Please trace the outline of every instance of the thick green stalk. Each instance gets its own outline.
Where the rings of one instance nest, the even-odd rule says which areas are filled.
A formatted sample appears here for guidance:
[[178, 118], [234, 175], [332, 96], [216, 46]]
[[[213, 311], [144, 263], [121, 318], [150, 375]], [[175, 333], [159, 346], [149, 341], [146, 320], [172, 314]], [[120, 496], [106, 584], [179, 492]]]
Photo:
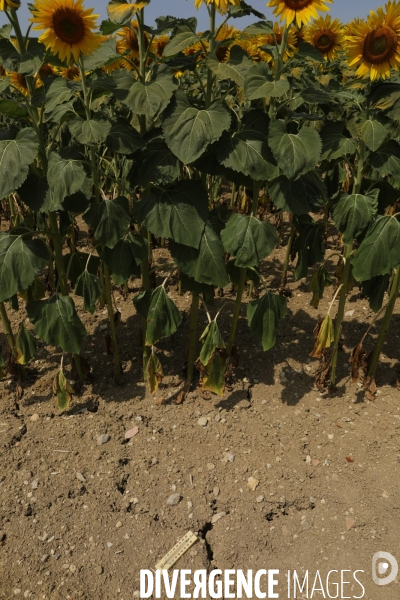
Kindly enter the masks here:
[[[7, 339], [10, 350], [13, 358], [16, 361], [18, 357], [18, 354], [15, 337], [13, 333], [4, 302], [0, 302], [0, 314], [1, 320]], [[23, 366], [18, 364], [18, 367], [21, 379], [25, 379], [25, 370]]]
[[114, 365], [114, 375], [116, 383], [121, 383], [121, 364], [119, 354], [118, 339], [117, 341], [116, 328], [112, 304], [111, 283], [111, 279], [109, 269], [105, 262], [103, 264], [104, 284], [108, 315], [110, 324], [111, 335], [113, 347]]
[[189, 340], [188, 359], [187, 382], [187, 386], [191, 386], [190, 385], [193, 379], [194, 371], [194, 363], [196, 358], [197, 334], [198, 313], [199, 309], [199, 295], [193, 292], [192, 294], [192, 298], [190, 314], [190, 325]]
[[285, 288], [287, 281], [287, 275], [289, 264], [295, 233], [295, 228], [294, 221], [292, 218], [290, 233], [287, 245], [286, 253], [283, 268], [281, 280], [281, 289]]
[[374, 377], [384, 343], [389, 327], [391, 319], [394, 309], [400, 286], [400, 265], [395, 272], [391, 286], [389, 297], [389, 300], [381, 326], [379, 334], [376, 342], [374, 348], [368, 372], [368, 377]]

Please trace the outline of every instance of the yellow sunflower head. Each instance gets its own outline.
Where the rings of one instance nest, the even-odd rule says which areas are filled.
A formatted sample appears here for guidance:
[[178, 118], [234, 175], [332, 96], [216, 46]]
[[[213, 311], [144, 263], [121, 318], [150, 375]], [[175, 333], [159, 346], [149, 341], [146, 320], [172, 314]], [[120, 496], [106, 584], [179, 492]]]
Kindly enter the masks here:
[[216, 35], [217, 47], [215, 53], [220, 63], [229, 60], [230, 52], [230, 47], [235, 39], [241, 34], [234, 26], [223, 25], [219, 30], [217, 36]]
[[390, 78], [392, 68], [398, 70], [400, 66], [400, 5], [390, 1], [385, 7], [385, 11], [381, 8], [374, 12], [372, 10], [367, 20], [351, 23], [352, 35], [345, 36], [348, 66], [356, 69], [356, 76], [363, 78], [368, 77], [372, 80]]
[[162, 58], [164, 49], [170, 39], [169, 35], [161, 35], [156, 37], [155, 37], [152, 44], [152, 50], [155, 55], [157, 55], [157, 57]]
[[[119, 39], [116, 44], [117, 52], [122, 55], [123, 54], [131, 61], [136, 64], [139, 64], [139, 57], [140, 55], [139, 51], [138, 22], [135, 20], [131, 22], [131, 27], [123, 27], [118, 33]], [[122, 59], [121, 62], [124, 67], [130, 70], [134, 67], [126, 60]], [[147, 50], [149, 43], [149, 37], [147, 33], [145, 33], [145, 49]]]
[[69, 66], [71, 67], [64, 68], [60, 68], [60, 74], [64, 79], [71, 80], [80, 81], [81, 77], [79, 69], [75, 66]]
[[97, 15], [93, 15], [93, 9], [84, 9], [83, 0], [36, 0], [31, 9], [33, 17], [29, 20], [34, 23], [33, 30], [45, 30], [39, 39], [52, 53], [59, 56], [62, 61], [66, 60], [70, 65], [73, 60], [77, 63], [81, 54], [88, 55], [96, 49], [101, 42], [101, 37], [92, 31], [96, 25]]
[[325, 17], [320, 17], [311, 24], [305, 31], [305, 41], [312, 45], [321, 52], [326, 59], [333, 60], [341, 49], [344, 39], [344, 35], [341, 22], [337, 19], [333, 19], [333, 21], [329, 15]]
[[334, 0], [269, 0], [267, 6], [268, 6], [274, 9], [274, 15], [280, 16], [281, 21], [286, 20], [286, 24], [289, 25], [295, 22], [300, 28], [302, 24], [306, 24], [312, 20], [318, 18], [318, 11], [325, 12], [330, 9], [329, 8], [326, 3], [332, 3]]
[[[18, 90], [25, 96], [28, 96], [29, 90], [26, 79], [25, 75], [17, 72], [13, 72], [9, 74], [9, 76], [11, 85]], [[44, 84], [41, 79], [37, 78], [35, 84], [36, 89]]]
[[197, 9], [204, 3], [208, 4], [206, 5], [210, 5], [214, 4], [218, 12], [222, 14], [226, 14], [228, 10], [229, 4], [232, 4], [238, 6], [240, 5], [240, 0], [195, 0], [195, 5]]
[[20, 2], [16, 2], [12, 0], [0, 0], [0, 11], [6, 12], [9, 8], [15, 9], [18, 9], [20, 5]]

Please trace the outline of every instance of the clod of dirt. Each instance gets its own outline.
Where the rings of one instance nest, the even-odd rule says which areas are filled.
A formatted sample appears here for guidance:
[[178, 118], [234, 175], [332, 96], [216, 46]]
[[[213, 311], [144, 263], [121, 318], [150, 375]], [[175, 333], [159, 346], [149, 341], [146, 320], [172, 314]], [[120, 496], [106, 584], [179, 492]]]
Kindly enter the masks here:
[[226, 516], [226, 512], [222, 511], [214, 515], [213, 516], [211, 519], [211, 523], [213, 524], [220, 520], [222, 517]]
[[346, 517], [345, 522], [346, 530], [350, 530], [355, 525], [355, 521], [354, 518], [350, 517]]
[[106, 434], [101, 434], [103, 435], [98, 436], [97, 440], [97, 444], [100, 445], [102, 445], [106, 443], [111, 439], [110, 435]]
[[248, 480], [248, 486], [252, 491], [256, 491], [255, 490], [259, 484], [259, 481], [253, 477], [249, 477]]
[[182, 497], [179, 493], [175, 493], [175, 494], [170, 495], [166, 502], [168, 506], [174, 506], [178, 504], [181, 501]]

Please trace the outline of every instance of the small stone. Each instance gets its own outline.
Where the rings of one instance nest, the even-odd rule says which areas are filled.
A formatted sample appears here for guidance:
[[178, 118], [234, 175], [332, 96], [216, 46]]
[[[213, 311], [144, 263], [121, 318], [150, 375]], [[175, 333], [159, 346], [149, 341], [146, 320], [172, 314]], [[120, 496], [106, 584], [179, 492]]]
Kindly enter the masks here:
[[224, 455], [223, 461], [227, 463], [228, 462], [229, 462], [233, 463], [235, 458], [233, 454], [229, 452], [225, 452]]
[[103, 435], [98, 436], [97, 440], [97, 444], [100, 445], [106, 444], [106, 443], [110, 441], [111, 438], [110, 435], [106, 434], [101, 434]]
[[104, 331], [105, 330], [107, 329], [107, 324], [101, 324], [100, 326], [100, 330]]
[[382, 492], [382, 497], [386, 499], [390, 498], [389, 497], [389, 494], [385, 489], [383, 493]]
[[214, 515], [213, 516], [211, 519], [211, 523], [213, 524], [220, 520], [222, 517], [226, 516], [226, 512], [222, 511], [224, 512], [220, 512]]
[[39, 417], [39, 414], [35, 413], [30, 417], [30, 420], [34, 422], [38, 421]]
[[214, 487], [213, 490], [213, 495], [217, 497], [219, 495], [220, 491], [221, 490], [217, 487]]
[[264, 496], [263, 495], [259, 495], [258, 497], [257, 495], [256, 502], [259, 503], [263, 502], [264, 498]]
[[251, 405], [250, 401], [246, 400], [241, 400], [235, 405], [235, 409], [239, 409], [237, 410], [243, 409], [247, 409], [251, 407]]
[[193, 506], [192, 502], [190, 500], [189, 502], [188, 500], [187, 505], [188, 510], [190, 510]]
[[263, 405], [267, 404], [267, 400], [263, 399], [265, 400], [262, 400], [261, 404]]
[[49, 555], [47, 554], [45, 554], [41, 556], [41, 562], [43, 563], [47, 562], [47, 561], [49, 557]]
[[85, 483], [86, 483], [87, 480], [86, 479], [81, 473], [77, 472], [76, 475], [76, 480], [77, 478], [80, 482]]
[[174, 506], [178, 504], [181, 500], [182, 496], [178, 493], [176, 493], [171, 495], [170, 495], [166, 502], [168, 506]]
[[350, 317], [354, 315], [355, 310], [353, 309], [351, 310], [349, 310], [345, 312], [345, 316], [348, 317]]
[[312, 463], [312, 459], [310, 455], [307, 455], [306, 458], [306, 463], [307, 465], [311, 465]]
[[77, 567], [75, 565], [71, 564], [69, 568], [69, 569], [71, 573], [75, 573], [77, 571]]
[[158, 464], [158, 459], [154, 457], [153, 459], [152, 457], [152, 465], [154, 465]]
[[320, 462], [318, 459], [312, 459], [312, 466], [316, 467], [317, 466], [321, 463]]
[[38, 480], [36, 479], [31, 482], [31, 487], [34, 491], [35, 490], [38, 488]]
[[118, 528], [122, 527], [122, 522], [120, 521], [119, 520], [116, 524], [116, 528]]
[[97, 575], [101, 575], [103, 573], [103, 569], [104, 570], [102, 566], [98, 566], [95, 568], [95, 572]]
[[138, 426], [136, 426], [131, 429], [125, 432], [125, 439], [130, 439], [134, 437], [139, 431], [139, 430]]
[[255, 490], [259, 484], [259, 481], [253, 477], [249, 477], [248, 479], [248, 483], [247, 484], [249, 488], [253, 491], [255, 491]]
[[354, 518], [350, 517], [346, 517], [345, 519], [345, 523], [346, 529], [347, 531], [351, 529], [355, 525], [355, 521]]
[[14, 594], [16, 595], [20, 593], [21, 593], [21, 589], [17, 588], [16, 587], [13, 591]]
[[215, 469], [215, 465], [212, 463], [208, 463], [207, 465], [207, 469], [209, 470], [213, 470]]
[[107, 548], [110, 548], [114, 545], [110, 542], [107, 542], [106, 544]]
[[217, 413], [214, 418], [214, 419], [217, 423], [220, 422], [221, 418], [221, 417], [220, 413]]
[[250, 382], [249, 378], [245, 377], [244, 377], [242, 381], [244, 382], [242, 383], [250, 383]]
[[199, 418], [197, 422], [199, 426], [206, 427], [208, 422], [208, 418], [205, 416], [203, 416]]
[[329, 440], [333, 440], [334, 436], [334, 434], [328, 434], [328, 438]]

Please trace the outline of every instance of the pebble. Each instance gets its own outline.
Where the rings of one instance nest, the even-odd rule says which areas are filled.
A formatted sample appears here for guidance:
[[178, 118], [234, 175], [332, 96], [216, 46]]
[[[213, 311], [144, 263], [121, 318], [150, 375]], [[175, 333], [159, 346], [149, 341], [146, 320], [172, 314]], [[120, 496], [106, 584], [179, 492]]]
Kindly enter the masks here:
[[81, 473], [77, 472], [76, 475], [76, 480], [77, 478], [80, 482], [85, 483], [86, 483], [87, 480], [86, 479]]
[[214, 487], [213, 490], [213, 494], [214, 496], [218, 496], [220, 492], [220, 489], [218, 487]]
[[30, 420], [34, 422], [38, 421], [39, 417], [39, 414], [35, 413], [30, 417]]
[[41, 556], [41, 562], [44, 563], [48, 560], [49, 556], [48, 554], [45, 554]]
[[209, 470], [213, 470], [215, 469], [215, 465], [212, 463], [208, 463], [207, 465], [207, 469]]
[[316, 467], [317, 466], [321, 463], [320, 462], [318, 459], [312, 459], [312, 466]]
[[13, 591], [14, 594], [16, 595], [20, 593], [21, 591], [21, 589], [17, 588], [16, 587]]
[[214, 419], [217, 423], [220, 422], [221, 418], [221, 417], [220, 413], [217, 413], [214, 418]]
[[226, 512], [222, 511], [214, 515], [213, 516], [211, 519], [211, 523], [213, 524], [220, 520], [222, 517], [226, 516]]
[[267, 400], [263, 399], [265, 400], [262, 400], [261, 404], [263, 405], [267, 404]]
[[223, 462], [229, 462], [233, 463], [235, 458], [235, 457], [232, 453], [228, 452], [225, 452], [223, 460], [225, 461]]
[[334, 434], [328, 434], [328, 439], [331, 440], [334, 438]]
[[355, 525], [355, 521], [354, 518], [350, 517], [346, 517], [345, 520], [345, 522], [346, 530], [350, 530]]
[[191, 501], [189, 501], [188, 500], [187, 505], [188, 510], [189, 510], [191, 509], [193, 505]]
[[256, 502], [259, 503], [263, 502], [264, 498], [264, 496], [263, 495], [259, 495], [258, 497], [257, 495]]
[[307, 455], [306, 458], [306, 463], [307, 465], [311, 465], [312, 463], [312, 459], [310, 455]]
[[136, 426], [131, 429], [125, 432], [125, 439], [130, 439], [134, 437], [139, 431], [139, 430], [138, 426]]
[[204, 416], [203, 416], [199, 418], [197, 422], [199, 426], [206, 427], [208, 422], [208, 418]]
[[110, 542], [107, 542], [106, 545], [109, 549], [110, 548], [114, 545]]
[[35, 490], [38, 488], [38, 479], [36, 479], [31, 482], [31, 487], [34, 491]]
[[349, 310], [345, 312], [345, 316], [348, 317], [354, 316], [353, 315], [355, 311], [354, 308], [353, 310]]
[[102, 566], [98, 566], [95, 568], [95, 572], [97, 575], [101, 575], [103, 572], [103, 568]]
[[180, 501], [182, 497], [179, 493], [175, 493], [175, 494], [170, 495], [166, 502], [168, 506], [173, 506], [177, 505]]
[[75, 573], [77, 571], [77, 567], [75, 565], [71, 564], [69, 568], [69, 569], [71, 573]]
[[119, 520], [116, 524], [116, 528], [118, 528], [122, 527], [122, 522], [120, 521]]
[[389, 497], [389, 494], [385, 489], [383, 493], [382, 492], [382, 497], [386, 499], [390, 498]]
[[100, 330], [104, 330], [103, 331], [107, 329], [107, 324], [103, 324], [101, 325], [100, 326]]
[[248, 479], [248, 483], [247, 484], [249, 488], [253, 491], [255, 491], [255, 490], [259, 484], [259, 481], [253, 477], [249, 477]]
[[106, 434], [101, 434], [103, 435], [98, 436], [97, 440], [97, 444], [100, 445], [102, 445], [106, 443], [111, 439], [110, 435]]

